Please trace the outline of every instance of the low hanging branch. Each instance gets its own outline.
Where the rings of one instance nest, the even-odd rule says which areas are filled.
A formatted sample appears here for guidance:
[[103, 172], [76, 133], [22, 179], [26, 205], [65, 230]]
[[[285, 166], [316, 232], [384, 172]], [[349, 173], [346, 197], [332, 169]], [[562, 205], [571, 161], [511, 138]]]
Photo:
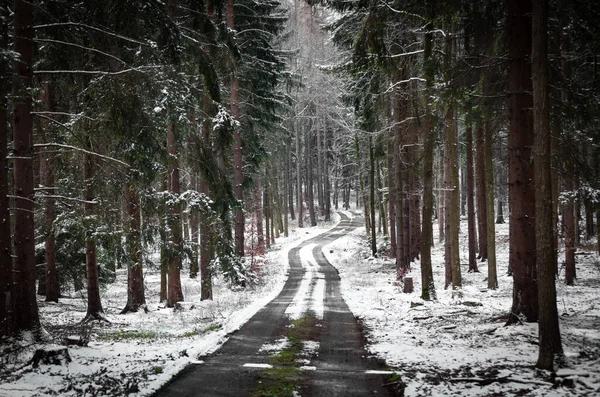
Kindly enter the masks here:
[[33, 148], [42, 147], [57, 147], [69, 149], [78, 151], [98, 157], [103, 159], [112, 161], [121, 165], [129, 169], [132, 167], [129, 164], [117, 159], [84, 149], [75, 146], [63, 144], [55, 143], [43, 143], [41, 144], [35, 144]]

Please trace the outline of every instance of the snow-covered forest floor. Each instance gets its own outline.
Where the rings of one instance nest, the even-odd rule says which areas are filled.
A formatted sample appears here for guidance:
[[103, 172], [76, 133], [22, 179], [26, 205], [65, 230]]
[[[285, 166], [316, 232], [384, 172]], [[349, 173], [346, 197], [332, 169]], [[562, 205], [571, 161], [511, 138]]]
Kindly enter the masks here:
[[[508, 266], [508, 224], [496, 225], [496, 239], [499, 289], [487, 291], [487, 263], [478, 263], [480, 273], [468, 273], [467, 221], [462, 221], [460, 239], [463, 289], [460, 297], [453, 297], [451, 288], [444, 290], [444, 246], [437, 241], [437, 222], [434, 226], [436, 247], [431, 251], [437, 299], [434, 303], [421, 300], [420, 262], [414, 263], [410, 274], [414, 281], [414, 294], [403, 294], [401, 285], [395, 283], [395, 264], [390, 258], [373, 258], [365, 241], [363, 228], [329, 245], [324, 251], [330, 262], [339, 269], [344, 297], [353, 313], [362, 321], [367, 334], [369, 351], [386, 360], [406, 384], [405, 396], [600, 396], [600, 258], [595, 252], [595, 241], [586, 249], [579, 247], [577, 251], [577, 278], [575, 287], [564, 286], [564, 268], [557, 283], [558, 303], [562, 340], [566, 358], [566, 367], [553, 374], [537, 371], [535, 367], [538, 349], [537, 324], [505, 326], [512, 299], [512, 277], [506, 275]], [[565, 253], [559, 252], [559, 262]]]
[[[561, 279], [558, 284], [558, 304], [563, 342], [568, 366], [554, 375], [536, 371], [534, 367], [537, 356], [537, 324], [504, 326], [511, 302], [512, 280], [506, 274], [508, 259], [508, 225], [497, 225], [497, 246], [500, 289], [487, 291], [487, 263], [478, 263], [481, 273], [468, 273], [464, 266], [462, 297], [453, 297], [451, 290], [443, 290], [443, 245], [436, 244], [433, 254], [437, 301], [424, 303], [420, 298], [420, 271], [418, 262], [411, 268], [416, 290], [411, 294], [402, 294], [402, 286], [396, 284], [393, 259], [371, 257], [362, 228], [326, 247], [324, 251], [330, 262], [340, 270], [344, 298], [366, 329], [369, 350], [386, 361], [407, 385], [405, 396], [571, 396], [600, 395], [600, 305], [598, 301], [600, 286], [600, 258], [590, 249], [578, 249], [577, 286], [565, 287]], [[116, 282], [102, 290], [102, 302], [110, 323], [95, 322], [86, 327], [77, 324], [85, 315], [85, 301], [82, 294], [61, 298], [59, 305], [40, 302], [42, 324], [58, 345], [68, 335], [80, 335], [90, 339], [88, 346], [68, 348], [72, 362], [65, 365], [40, 365], [37, 369], [28, 364], [37, 346], [0, 346], [0, 396], [83, 396], [149, 395], [197, 357], [215, 350], [240, 326], [281, 290], [285, 277], [288, 252], [290, 248], [330, 227], [334, 223], [317, 228], [293, 229], [289, 238], [280, 238], [262, 262], [262, 281], [257, 287], [233, 291], [220, 280], [215, 280], [213, 301], [200, 301], [200, 283], [182, 274], [183, 291], [187, 302], [182, 310], [167, 309], [158, 304], [159, 276], [156, 269], [147, 269], [145, 281], [149, 313], [119, 314], [126, 301], [126, 270], [119, 271]], [[461, 263], [467, 264], [466, 223], [461, 230]]]

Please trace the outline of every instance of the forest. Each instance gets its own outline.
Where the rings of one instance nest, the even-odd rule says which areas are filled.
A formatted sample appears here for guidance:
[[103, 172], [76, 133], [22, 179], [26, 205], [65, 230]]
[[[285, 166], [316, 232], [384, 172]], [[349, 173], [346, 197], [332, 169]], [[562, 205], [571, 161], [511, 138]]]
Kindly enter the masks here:
[[[501, 322], [507, 325], [538, 324], [536, 369], [554, 371], [565, 365], [556, 287], [581, 285], [578, 271], [582, 263], [600, 263], [600, 69], [600, 10], [593, 0], [537, 0], [163, 0], [14, 0], [0, 6], [0, 362], [11, 362], [16, 345], [51, 343], [54, 336], [40, 307], [56, 307], [68, 297], [78, 296], [86, 306], [76, 324], [103, 327], [113, 322], [105, 292], [124, 278], [123, 301], [117, 315], [147, 315], [156, 307], [185, 311], [190, 279], [198, 286], [197, 303], [215, 300], [223, 290], [250, 291], [265, 283], [265, 256], [291, 234], [331, 224], [342, 213], [354, 208], [362, 218], [361, 240], [371, 258], [384, 258], [394, 264], [389, 282], [422, 302], [435, 302], [445, 290], [456, 302], [464, 298], [464, 279], [485, 270], [482, 287], [491, 292], [499, 288], [499, 279], [509, 278], [512, 295]], [[507, 267], [498, 255], [501, 244], [508, 246]], [[148, 292], [149, 276], [156, 277], [157, 291]], [[599, 287], [597, 270], [590, 282]], [[442, 246], [442, 258], [431, 253]]]

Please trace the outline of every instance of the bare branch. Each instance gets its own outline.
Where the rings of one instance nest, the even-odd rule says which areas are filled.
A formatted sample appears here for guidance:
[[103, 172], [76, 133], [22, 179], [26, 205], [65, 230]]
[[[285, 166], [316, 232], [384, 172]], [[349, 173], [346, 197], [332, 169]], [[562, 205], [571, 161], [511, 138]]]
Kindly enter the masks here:
[[92, 26], [80, 23], [72, 22], [64, 22], [60, 23], [57, 23], [38, 25], [33, 26], [34, 29], [39, 29], [55, 27], [62, 26], [73, 26], [82, 27], [93, 30], [127, 41], [141, 45], [145, 46], [149, 46], [149, 44], [124, 36]]
[[106, 56], [119, 62], [123, 64], [123, 65], [127, 65], [127, 63], [119, 58], [113, 55], [104, 52], [93, 48], [87, 47], [73, 43], [66, 42], [57, 40], [47, 39], [43, 39], [37, 38], [39, 39], [34, 39], [34, 41], [39, 42], [52, 43], [76, 47], [82, 49], [91, 51]]
[[39, 147], [59, 147], [78, 151], [98, 157], [103, 159], [110, 160], [117, 163], [122, 165], [127, 168], [131, 168], [130, 165], [120, 160], [107, 156], [94, 152], [83, 149], [75, 146], [56, 143], [45, 143], [41, 144], [34, 144], [34, 148]]

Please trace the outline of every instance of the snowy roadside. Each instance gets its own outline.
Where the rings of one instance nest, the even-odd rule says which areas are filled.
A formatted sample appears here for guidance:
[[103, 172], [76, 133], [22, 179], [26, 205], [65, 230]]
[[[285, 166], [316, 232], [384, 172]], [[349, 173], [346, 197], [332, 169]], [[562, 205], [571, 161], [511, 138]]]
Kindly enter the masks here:
[[[363, 227], [325, 247], [323, 251], [330, 262], [339, 270], [342, 281], [342, 293], [351, 310], [362, 322], [367, 334], [369, 352], [386, 360], [406, 384], [406, 396], [584, 396], [600, 396], [600, 306], [597, 301], [600, 284], [600, 259], [595, 253], [578, 255], [578, 281], [575, 287], [565, 287], [562, 278], [557, 285], [562, 338], [569, 368], [560, 370], [554, 380], [552, 374], [539, 372], [534, 368], [537, 357], [537, 324], [526, 324], [518, 326], [503, 326], [512, 301], [512, 279], [506, 275], [508, 260], [508, 225], [497, 225], [497, 256], [499, 279], [499, 290], [487, 290], [487, 263], [478, 263], [480, 273], [469, 273], [463, 265], [463, 296], [453, 299], [451, 289], [444, 290], [443, 247], [435, 238], [436, 245], [432, 253], [437, 302], [426, 302], [421, 299], [420, 264], [415, 262], [410, 273], [414, 280], [414, 293], [404, 294], [401, 286], [395, 285], [395, 266], [391, 258], [372, 258], [364, 238]], [[460, 263], [467, 264], [466, 223], [462, 226]]]
[[333, 227], [340, 220], [337, 215], [334, 222], [314, 228], [292, 229], [289, 238], [279, 238], [262, 260], [262, 279], [256, 287], [232, 291], [220, 278], [213, 281], [214, 301], [200, 301], [200, 281], [182, 273], [182, 286], [186, 303], [183, 310], [168, 309], [158, 303], [160, 277], [156, 270], [145, 273], [146, 299], [149, 313], [118, 314], [126, 304], [127, 270], [118, 271], [117, 280], [101, 292], [102, 303], [110, 324], [94, 322], [90, 327], [83, 327], [77, 323], [86, 315], [85, 299], [81, 296], [62, 297], [57, 305], [39, 301], [42, 324], [58, 344], [68, 335], [88, 335], [90, 342], [86, 347], [70, 346], [68, 350], [72, 361], [62, 365], [40, 365], [37, 369], [27, 364], [38, 345], [25, 346], [16, 352], [8, 352], [15, 346], [0, 345], [2, 368], [0, 372], [0, 397], [63, 396], [93, 395], [98, 396], [131, 395], [143, 396], [150, 395], [198, 357], [213, 352], [225, 342], [228, 337], [281, 291], [286, 278], [289, 250], [304, 241]]

